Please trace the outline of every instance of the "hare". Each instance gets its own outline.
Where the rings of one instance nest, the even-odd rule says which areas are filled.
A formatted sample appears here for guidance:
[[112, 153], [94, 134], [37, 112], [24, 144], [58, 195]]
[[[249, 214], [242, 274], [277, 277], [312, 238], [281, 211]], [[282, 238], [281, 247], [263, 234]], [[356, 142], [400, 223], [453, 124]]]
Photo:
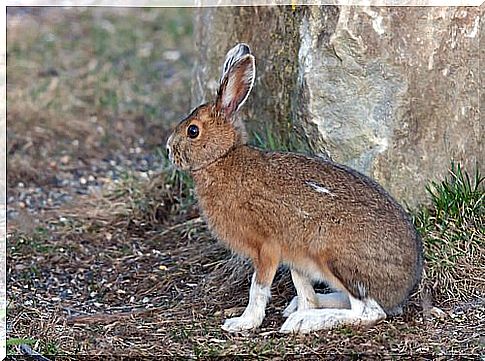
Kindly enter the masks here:
[[[177, 168], [190, 172], [193, 178], [200, 208], [211, 230], [220, 241], [237, 253], [250, 258], [254, 266], [248, 304], [241, 316], [225, 320], [222, 328], [230, 333], [258, 328], [263, 321], [273, 279], [280, 263], [289, 266], [297, 294], [283, 312], [287, 318], [279, 331], [285, 333], [305, 333], [344, 325], [357, 326], [371, 326], [387, 316], [401, 313], [403, 305], [420, 279], [422, 270], [422, 246], [420, 238], [405, 211], [381, 186], [368, 177], [348, 167], [320, 158], [289, 152], [266, 151], [248, 145], [244, 125], [235, 114], [247, 99], [255, 80], [255, 60], [247, 44], [238, 44], [228, 52], [215, 102], [200, 105], [180, 122], [168, 139], [167, 147], [170, 160]], [[324, 282], [336, 292], [328, 294], [315, 294], [312, 282]]]

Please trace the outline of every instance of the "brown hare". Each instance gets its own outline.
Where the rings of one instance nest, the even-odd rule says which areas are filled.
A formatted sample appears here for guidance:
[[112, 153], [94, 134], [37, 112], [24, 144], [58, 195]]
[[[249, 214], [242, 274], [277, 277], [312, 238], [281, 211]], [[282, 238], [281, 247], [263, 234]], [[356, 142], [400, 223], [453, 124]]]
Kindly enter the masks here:
[[[370, 178], [348, 167], [320, 158], [288, 152], [265, 151], [248, 145], [244, 126], [235, 114], [247, 99], [255, 80], [255, 60], [246, 44], [238, 44], [227, 53], [216, 101], [198, 106], [177, 126], [167, 143], [170, 160], [180, 169], [190, 172], [193, 177], [200, 208], [212, 232], [230, 249], [251, 259], [254, 267], [248, 305], [240, 317], [227, 319], [222, 327], [226, 331], [235, 332], [257, 328], [263, 321], [273, 279], [279, 265], [284, 264], [289, 266], [297, 295], [283, 312], [287, 319], [279, 331], [302, 333], [344, 325], [372, 325], [387, 316], [400, 313], [403, 305], [420, 279], [422, 268], [422, 247], [420, 238], [404, 210], [383, 188]], [[328, 294], [316, 294], [311, 283], [323, 281], [337, 292]]]

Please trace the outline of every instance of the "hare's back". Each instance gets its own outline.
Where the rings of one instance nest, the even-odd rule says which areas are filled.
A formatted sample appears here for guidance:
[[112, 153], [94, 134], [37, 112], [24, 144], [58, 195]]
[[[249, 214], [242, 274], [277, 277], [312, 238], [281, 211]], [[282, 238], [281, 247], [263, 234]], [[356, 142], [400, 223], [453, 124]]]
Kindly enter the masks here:
[[322, 202], [349, 207], [358, 209], [362, 208], [367, 212], [374, 210], [381, 214], [388, 212], [400, 214], [404, 212], [401, 206], [376, 182], [370, 178], [349, 167], [321, 158], [308, 156], [294, 153], [269, 152], [264, 155], [267, 161], [267, 167], [266, 174], [272, 175], [270, 182], [274, 182], [273, 187], [284, 193], [297, 193], [309, 203], [312, 198], [318, 203]]
[[265, 169], [266, 189], [271, 192], [276, 204], [285, 204], [284, 208], [279, 206], [279, 211], [285, 214], [287, 223], [295, 225], [303, 224], [305, 229], [315, 229], [323, 238], [336, 241], [344, 239], [351, 239], [355, 242], [363, 242], [381, 248], [394, 247], [415, 248], [416, 232], [410, 218], [404, 210], [379, 184], [368, 177], [348, 167], [324, 159], [291, 153], [265, 153], [266, 163]]

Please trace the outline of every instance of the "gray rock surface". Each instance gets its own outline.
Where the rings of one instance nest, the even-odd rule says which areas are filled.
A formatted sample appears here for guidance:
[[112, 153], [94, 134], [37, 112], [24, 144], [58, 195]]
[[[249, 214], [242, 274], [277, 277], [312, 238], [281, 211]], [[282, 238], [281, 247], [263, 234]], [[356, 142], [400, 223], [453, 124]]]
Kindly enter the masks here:
[[252, 130], [260, 131], [266, 127], [284, 139], [295, 132], [304, 138], [314, 152], [327, 154], [337, 161], [349, 165], [373, 177], [401, 201], [414, 205], [425, 200], [425, 185], [428, 181], [441, 179], [445, 176], [451, 160], [461, 161], [470, 171], [478, 164], [482, 171], [484, 162], [483, 137], [484, 122], [480, 118], [480, 96], [484, 105], [481, 79], [485, 77], [478, 60], [484, 57], [483, 35], [483, 8], [425, 7], [311, 7], [270, 7], [210, 8], [200, 10], [196, 22], [197, 46], [200, 54], [195, 68], [193, 94], [194, 105], [215, 93], [225, 52], [236, 42], [243, 41], [250, 45], [257, 59], [257, 80], [244, 114]]

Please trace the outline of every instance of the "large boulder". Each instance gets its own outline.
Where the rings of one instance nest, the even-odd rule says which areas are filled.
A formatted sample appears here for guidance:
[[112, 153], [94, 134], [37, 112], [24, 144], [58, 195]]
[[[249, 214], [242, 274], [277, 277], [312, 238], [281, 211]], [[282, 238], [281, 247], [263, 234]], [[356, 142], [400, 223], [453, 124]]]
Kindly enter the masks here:
[[483, 56], [484, 46], [480, 47], [480, 23], [484, 8], [430, 7], [342, 7], [328, 6], [290, 7], [229, 7], [200, 9], [196, 21], [198, 57], [195, 69], [193, 95], [194, 105], [215, 94], [225, 52], [237, 42], [242, 41], [250, 45], [257, 60], [257, 80], [244, 114], [251, 129], [259, 131], [267, 127], [284, 139], [295, 132], [304, 138], [313, 152], [326, 154], [336, 161], [349, 165], [374, 178], [400, 200], [412, 205], [424, 201], [426, 182], [445, 177], [450, 160], [460, 161], [469, 170], [484, 164], [483, 135], [484, 123], [480, 121], [480, 77], [479, 56]]

